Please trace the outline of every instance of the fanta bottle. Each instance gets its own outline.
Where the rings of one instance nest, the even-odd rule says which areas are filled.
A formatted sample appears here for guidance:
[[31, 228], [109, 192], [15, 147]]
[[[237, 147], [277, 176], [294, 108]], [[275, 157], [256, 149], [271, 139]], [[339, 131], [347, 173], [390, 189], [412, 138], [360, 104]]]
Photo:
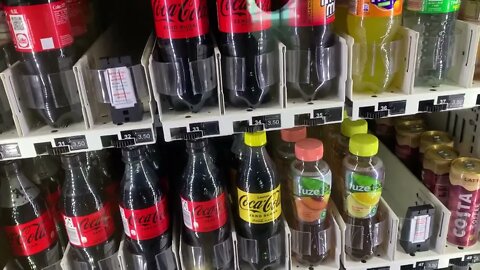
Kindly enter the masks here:
[[361, 92], [383, 92], [390, 84], [394, 75], [395, 65], [395, 47], [392, 42], [401, 25], [402, 0], [351, 0], [350, 9], [347, 18], [347, 26], [348, 34], [354, 38], [353, 74], [353, 85], [354, 91]]
[[335, 3], [335, 12], [334, 31], [338, 34], [347, 32], [347, 18], [349, 7], [349, 0], [336, 0]]

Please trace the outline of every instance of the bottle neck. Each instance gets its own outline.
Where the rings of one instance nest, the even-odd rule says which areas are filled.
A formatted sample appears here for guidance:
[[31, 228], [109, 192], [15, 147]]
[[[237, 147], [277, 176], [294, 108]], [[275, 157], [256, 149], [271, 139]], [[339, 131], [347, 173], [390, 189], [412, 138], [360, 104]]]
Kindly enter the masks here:
[[9, 176], [18, 174], [20, 171], [20, 163], [17, 161], [6, 161], [3, 166], [3, 170], [5, 174], [5, 175], [8, 179]]

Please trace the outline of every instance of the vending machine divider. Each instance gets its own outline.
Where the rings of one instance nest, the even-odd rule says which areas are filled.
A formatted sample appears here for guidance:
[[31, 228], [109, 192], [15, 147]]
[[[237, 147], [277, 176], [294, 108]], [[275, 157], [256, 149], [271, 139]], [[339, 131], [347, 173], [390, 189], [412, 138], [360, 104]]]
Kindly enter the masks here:
[[11, 108], [14, 122], [18, 135], [21, 136], [28, 133], [29, 129], [24, 115], [23, 109], [20, 105], [16, 94], [14, 90], [14, 86], [17, 82], [13, 80], [12, 73], [12, 69], [20, 64], [17, 61], [15, 64], [1, 72], [0, 75], [10, 107]]
[[[410, 29], [405, 27], [401, 27], [399, 32], [402, 37], [402, 52], [399, 60], [402, 64], [402, 68], [403, 74], [401, 82], [399, 86], [403, 93], [408, 94], [413, 94], [414, 85], [414, 81], [416, 66], [416, 62], [418, 42], [419, 36], [418, 32], [416, 32]], [[407, 57], [403, 57], [404, 54]]]

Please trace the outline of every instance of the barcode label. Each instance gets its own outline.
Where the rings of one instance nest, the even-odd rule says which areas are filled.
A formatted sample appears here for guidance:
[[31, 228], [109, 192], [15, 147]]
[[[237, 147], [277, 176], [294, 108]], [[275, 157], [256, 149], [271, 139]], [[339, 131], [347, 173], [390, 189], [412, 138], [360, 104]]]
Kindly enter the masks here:
[[185, 226], [189, 229], [193, 229], [192, 220], [192, 218], [189, 210], [188, 203], [187, 201], [182, 198], [182, 206], [183, 218]]
[[137, 102], [135, 94], [135, 90], [132, 76], [128, 67], [118, 67], [116, 68], [110, 68], [105, 71], [105, 75], [107, 83], [108, 92], [110, 96], [110, 100], [112, 105], [117, 109], [121, 109], [134, 107]]
[[12, 15], [10, 16], [12, 25], [14, 31], [25, 31], [25, 23], [24, 19], [22, 15]]
[[424, 242], [429, 238], [430, 234], [430, 216], [428, 215], [423, 215], [421, 216], [415, 216], [412, 221], [411, 223], [410, 236], [410, 241], [413, 243], [419, 243]]
[[81, 243], [78, 233], [77, 229], [74, 224], [72, 218], [66, 217], [64, 216], [65, 225], [67, 233], [69, 239], [70, 240], [68, 241], [74, 245], [80, 245]]

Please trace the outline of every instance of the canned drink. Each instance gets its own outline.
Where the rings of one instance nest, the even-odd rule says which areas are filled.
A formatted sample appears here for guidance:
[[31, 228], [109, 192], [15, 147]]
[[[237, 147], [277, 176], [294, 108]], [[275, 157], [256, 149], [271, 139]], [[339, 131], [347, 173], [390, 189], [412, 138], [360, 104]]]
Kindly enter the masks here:
[[420, 138], [419, 157], [421, 162], [423, 161], [423, 157], [425, 152], [430, 146], [437, 145], [446, 145], [452, 147], [453, 147], [454, 143], [453, 139], [447, 132], [439, 131], [424, 131], [426, 132], [422, 133]]
[[449, 223], [449, 228], [447, 237], [447, 241], [458, 246], [470, 246], [475, 244], [478, 239], [478, 217], [480, 205], [480, 159], [472, 158], [459, 158], [452, 161], [449, 178], [451, 186], [449, 194], [448, 207], [452, 214]]
[[428, 148], [425, 153], [425, 157], [423, 161], [422, 178], [422, 182], [446, 207], [448, 203], [449, 189], [450, 185], [449, 174], [452, 161], [458, 158], [458, 152], [454, 148], [447, 145], [433, 145]]
[[395, 140], [395, 133], [394, 122], [392, 118], [380, 118], [375, 120], [375, 127], [374, 132], [377, 137], [386, 145], [390, 148], [392, 148], [394, 144]]
[[392, 118], [390, 119], [393, 119], [393, 123], [395, 127], [398, 126], [406, 124], [421, 124], [425, 126], [426, 124], [424, 118], [422, 117], [423, 116], [418, 114], [416, 115], [411, 115], [398, 117]]
[[420, 142], [420, 138], [421, 134], [425, 131], [425, 125], [420, 122], [404, 122], [402, 125], [395, 126], [396, 134], [395, 155], [405, 163], [407, 167], [418, 175], [420, 167], [418, 161], [418, 154]]

